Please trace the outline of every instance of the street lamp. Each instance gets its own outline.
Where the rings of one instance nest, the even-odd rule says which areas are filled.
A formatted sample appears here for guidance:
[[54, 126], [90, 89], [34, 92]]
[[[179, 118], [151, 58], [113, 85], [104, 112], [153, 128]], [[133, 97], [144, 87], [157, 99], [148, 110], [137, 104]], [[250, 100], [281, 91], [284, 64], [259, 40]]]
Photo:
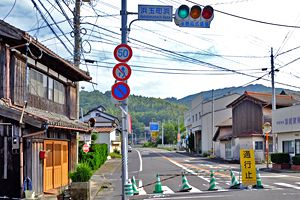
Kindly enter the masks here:
[[265, 135], [266, 140], [265, 138], [266, 152], [266, 159], [267, 163], [266, 164], [267, 168], [269, 168], [269, 160], [268, 162], [269, 154], [269, 148], [268, 144], [269, 146], [268, 138], [269, 134], [271, 131], [271, 124], [269, 122], [265, 122], [267, 123], [264, 123], [263, 128], [263, 132]]

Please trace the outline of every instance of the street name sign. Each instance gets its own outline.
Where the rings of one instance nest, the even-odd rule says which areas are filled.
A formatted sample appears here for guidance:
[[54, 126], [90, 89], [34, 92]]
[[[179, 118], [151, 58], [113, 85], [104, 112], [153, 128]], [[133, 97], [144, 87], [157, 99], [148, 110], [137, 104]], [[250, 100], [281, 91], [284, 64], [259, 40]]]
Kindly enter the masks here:
[[131, 69], [129, 65], [125, 63], [119, 63], [115, 65], [113, 69], [113, 75], [116, 80], [120, 81], [124, 81], [128, 79], [130, 77], [131, 73]]
[[138, 18], [139, 20], [154, 21], [172, 21], [173, 17], [172, 19], [173, 8], [172, 6], [156, 5], [138, 5]]
[[129, 61], [132, 56], [132, 50], [130, 46], [126, 44], [121, 44], [117, 46], [114, 51], [114, 55], [115, 59], [119, 61], [120, 62], [125, 62]]
[[112, 87], [112, 95], [116, 100], [121, 101], [125, 100], [129, 95], [130, 93], [130, 89], [128, 85], [124, 82], [119, 82], [115, 83]]
[[254, 150], [252, 149], [241, 149], [240, 152], [240, 163], [242, 174], [242, 184], [245, 185], [255, 185], [257, 184], [256, 179], [256, 172], [255, 161]]

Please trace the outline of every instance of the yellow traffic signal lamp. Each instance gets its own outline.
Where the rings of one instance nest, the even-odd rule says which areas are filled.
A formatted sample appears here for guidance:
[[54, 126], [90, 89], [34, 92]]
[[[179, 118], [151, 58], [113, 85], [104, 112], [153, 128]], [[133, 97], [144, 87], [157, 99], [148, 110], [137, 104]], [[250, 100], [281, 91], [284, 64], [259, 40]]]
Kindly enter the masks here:
[[214, 15], [214, 9], [210, 6], [205, 6], [202, 10], [199, 5], [195, 5], [190, 8], [186, 5], [181, 5], [180, 7], [176, 9], [175, 16], [175, 24], [180, 27], [187, 27], [206, 28], [210, 28], [210, 24], [213, 19]]
[[191, 8], [190, 13], [190, 17], [194, 19], [196, 19], [200, 17], [201, 13], [201, 7], [197, 5], [195, 5]]

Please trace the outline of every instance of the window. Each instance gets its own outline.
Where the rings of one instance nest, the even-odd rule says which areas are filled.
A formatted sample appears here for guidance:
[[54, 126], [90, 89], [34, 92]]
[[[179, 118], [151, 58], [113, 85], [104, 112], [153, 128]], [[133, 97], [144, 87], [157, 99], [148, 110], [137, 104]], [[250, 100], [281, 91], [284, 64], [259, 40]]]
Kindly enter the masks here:
[[54, 81], [54, 102], [61, 103], [59, 104], [64, 104], [65, 102], [65, 88], [63, 84], [57, 81]]
[[300, 140], [295, 140], [295, 154], [299, 155], [300, 153]]
[[283, 148], [283, 152], [286, 153], [288, 153], [293, 154], [294, 152], [294, 141], [283, 141], [282, 144]]
[[54, 80], [53, 79], [49, 77], [48, 80], [48, 98], [49, 100], [53, 100], [53, 94], [54, 88], [53, 90], [54, 84]]
[[30, 69], [30, 83], [29, 92], [34, 95], [41, 97], [47, 98], [52, 101], [57, 102], [55, 103], [65, 104], [65, 88], [64, 84], [53, 79], [44, 74], [33, 69]]
[[195, 118], [196, 122], [198, 119], [198, 115], [196, 114], [195, 116], [196, 120]]
[[255, 150], [263, 150], [263, 141], [255, 141]]
[[29, 92], [34, 95], [42, 97], [47, 98], [46, 87], [47, 89], [47, 76], [35, 70], [31, 69], [30, 72], [30, 81]]
[[194, 122], [194, 114], [192, 117], [192, 122]]

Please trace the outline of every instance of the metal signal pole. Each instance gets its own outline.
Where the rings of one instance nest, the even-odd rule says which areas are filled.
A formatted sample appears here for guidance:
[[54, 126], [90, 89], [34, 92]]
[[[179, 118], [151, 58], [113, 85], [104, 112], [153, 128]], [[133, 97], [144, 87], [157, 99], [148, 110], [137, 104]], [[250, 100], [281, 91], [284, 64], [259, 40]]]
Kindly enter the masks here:
[[[128, 150], [127, 152], [128, 144], [128, 139], [127, 126], [128, 122], [127, 119], [128, 107], [127, 100], [126, 98], [123, 102], [122, 100], [122, 105], [121, 105], [125, 112], [122, 111], [122, 150], [121, 148], [122, 154], [122, 200], [126, 200], [127, 199], [125, 193], [125, 185], [127, 181], [128, 177]], [[122, 44], [127, 44], [127, 0], [121, 0], [121, 13], [120, 11], [121, 17], [121, 40]]]

